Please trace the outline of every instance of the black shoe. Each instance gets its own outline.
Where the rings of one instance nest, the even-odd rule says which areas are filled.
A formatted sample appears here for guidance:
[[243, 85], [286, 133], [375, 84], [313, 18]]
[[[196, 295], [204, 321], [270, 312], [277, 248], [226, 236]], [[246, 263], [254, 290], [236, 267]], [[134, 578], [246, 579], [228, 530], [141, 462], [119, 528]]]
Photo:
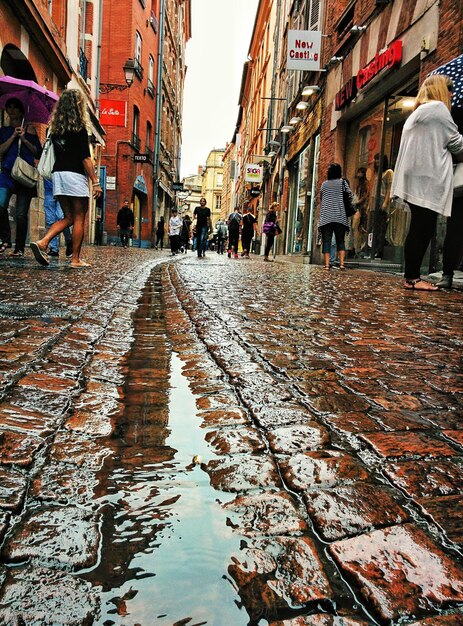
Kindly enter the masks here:
[[48, 256], [51, 257], [59, 257], [59, 252], [57, 251], [52, 250], [48, 252]]
[[73, 250], [72, 243], [68, 243], [70, 244], [66, 244], [66, 250], [65, 254], [66, 258], [71, 258], [73, 253]]
[[451, 275], [443, 274], [441, 280], [436, 283], [435, 283], [437, 287], [445, 289], [450, 289], [452, 288], [453, 280], [453, 276]]

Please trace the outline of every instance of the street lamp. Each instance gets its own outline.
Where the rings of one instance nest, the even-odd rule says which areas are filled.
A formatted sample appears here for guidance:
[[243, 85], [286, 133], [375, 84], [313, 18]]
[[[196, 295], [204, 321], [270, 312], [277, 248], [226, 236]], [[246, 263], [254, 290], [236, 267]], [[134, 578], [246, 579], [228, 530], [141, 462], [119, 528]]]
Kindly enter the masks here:
[[309, 103], [305, 101], [299, 101], [296, 105], [296, 109], [299, 110], [304, 110], [308, 108], [309, 108]]
[[123, 66], [124, 76], [126, 83], [125, 85], [121, 84], [107, 83], [100, 83], [99, 91], [104, 94], [108, 93], [114, 90], [122, 91], [128, 88], [130, 88], [133, 82], [135, 73], [135, 62], [133, 58], [128, 58]]
[[302, 96], [310, 96], [320, 92], [321, 91], [319, 86], [315, 85], [305, 85], [302, 91]]
[[302, 120], [302, 118], [298, 116], [294, 116], [290, 119], [289, 124], [291, 125], [295, 125], [301, 122]]

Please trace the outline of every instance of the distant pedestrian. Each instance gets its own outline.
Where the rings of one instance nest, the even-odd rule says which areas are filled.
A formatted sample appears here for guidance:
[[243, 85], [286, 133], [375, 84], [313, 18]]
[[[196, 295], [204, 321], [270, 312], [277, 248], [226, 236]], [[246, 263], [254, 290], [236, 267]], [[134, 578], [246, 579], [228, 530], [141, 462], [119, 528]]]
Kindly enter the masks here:
[[165, 221], [164, 216], [160, 216], [160, 218], [158, 222], [157, 223], [156, 230], [156, 234], [155, 249], [157, 250], [159, 246], [161, 250], [163, 249], [164, 239], [166, 233], [165, 232]]
[[[53, 185], [52, 181], [43, 178], [44, 184], [44, 204], [45, 222], [46, 230], [48, 231], [54, 223], [64, 218], [64, 214], [58, 201], [53, 194]], [[67, 259], [72, 257], [72, 236], [70, 227], [66, 227], [63, 232], [66, 247], [65, 255]], [[57, 236], [50, 240], [48, 254], [51, 257], [59, 257], [59, 236]]]
[[278, 217], [279, 203], [273, 202], [268, 209], [263, 226], [263, 232], [266, 236], [266, 240], [264, 252], [264, 261], [269, 262], [274, 261], [268, 257], [272, 249], [274, 242], [276, 236], [282, 232], [278, 222]]
[[339, 269], [345, 270], [345, 235], [349, 230], [348, 219], [344, 205], [343, 192], [345, 191], [353, 203], [353, 195], [348, 183], [342, 176], [342, 171], [341, 166], [337, 163], [331, 163], [328, 168], [327, 175], [327, 179], [322, 184], [320, 192], [320, 209], [319, 228], [322, 238], [322, 250], [324, 257], [325, 270], [330, 270], [330, 259], [332, 235], [334, 233], [336, 241], [336, 246], [339, 258]]
[[178, 210], [175, 208], [172, 209], [172, 215], [169, 221], [169, 234], [172, 257], [179, 251], [181, 246], [181, 242], [180, 235], [183, 223], [182, 218], [178, 214]]
[[435, 232], [438, 214], [447, 216], [451, 214], [453, 195], [453, 182], [452, 153], [459, 160], [463, 160], [463, 138], [451, 116], [450, 111], [453, 83], [449, 77], [441, 75], [432, 75], [424, 80], [416, 98], [413, 112], [406, 121], [403, 129], [390, 196], [402, 198], [409, 204], [411, 212], [411, 223], [404, 247], [405, 269], [404, 288], [425, 291], [436, 291], [438, 287], [422, 279], [420, 275], [421, 264], [427, 248]]
[[199, 207], [197, 206], [194, 211], [194, 215], [196, 218], [196, 227], [197, 249], [197, 255], [199, 258], [204, 257], [207, 246], [208, 238], [209, 233], [212, 231], [211, 222], [211, 210], [207, 207], [205, 198], [201, 198]]
[[10, 174], [18, 154], [31, 165], [40, 158], [41, 146], [34, 127], [24, 123], [24, 107], [21, 101], [13, 97], [5, 103], [5, 108], [8, 115], [9, 125], [0, 128], [0, 157], [1, 161], [0, 182], [0, 254], [12, 247], [10, 222], [8, 212], [9, 201], [12, 195], [16, 196], [15, 212], [16, 228], [15, 248], [11, 255], [13, 257], [23, 257], [29, 222], [29, 210], [31, 201], [37, 194], [36, 187], [30, 188], [14, 180]]
[[215, 228], [215, 236], [217, 248], [217, 254], [224, 254], [225, 245], [227, 238], [228, 231], [227, 226], [224, 221], [220, 218], [216, 223]]
[[49, 130], [49, 134], [53, 142], [56, 158], [52, 176], [54, 193], [59, 202], [64, 214], [64, 218], [56, 222], [42, 239], [30, 244], [36, 260], [43, 265], [48, 265], [49, 261], [46, 251], [51, 240], [67, 227], [73, 225], [72, 237], [73, 249], [70, 267], [77, 268], [89, 267], [89, 263], [83, 261], [80, 257], [85, 230], [85, 220], [88, 209], [89, 197], [88, 178], [93, 182], [93, 198], [98, 198], [102, 192], [91, 157], [88, 132], [89, 122], [86, 102], [81, 92], [75, 88], [63, 91], [52, 115]]
[[242, 247], [242, 252], [241, 256], [245, 256], [246, 258], [250, 258], [250, 254], [252, 242], [254, 236], [257, 230], [257, 220], [253, 214], [248, 207], [245, 207], [242, 219], [241, 239]]
[[123, 248], [127, 248], [129, 242], [129, 238], [134, 227], [134, 214], [132, 210], [129, 205], [129, 201], [125, 200], [122, 207], [118, 212], [117, 219], [117, 226], [119, 233], [121, 244]]
[[235, 210], [229, 216], [227, 221], [228, 229], [228, 257], [234, 256], [234, 258], [238, 258], [238, 251], [240, 232], [241, 228], [242, 216], [239, 212]]
[[[95, 234], [94, 239], [95, 245], [100, 246], [102, 245], [103, 239], [103, 226], [102, 221], [100, 216], [96, 216], [95, 221]], [[72, 239], [71, 241], [71, 246], [72, 244]]]
[[188, 249], [191, 233], [191, 225], [192, 221], [189, 215], [187, 213], [182, 220], [182, 227], [180, 235], [181, 241], [181, 248], [184, 253], [186, 253]]

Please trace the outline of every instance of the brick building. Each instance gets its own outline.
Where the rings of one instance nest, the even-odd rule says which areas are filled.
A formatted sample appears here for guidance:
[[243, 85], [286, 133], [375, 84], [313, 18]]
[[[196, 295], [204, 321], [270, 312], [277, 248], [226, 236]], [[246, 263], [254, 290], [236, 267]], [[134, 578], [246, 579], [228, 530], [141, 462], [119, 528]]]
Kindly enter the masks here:
[[[145, 247], [152, 245], [155, 225], [161, 213], [167, 215], [174, 201], [172, 182], [178, 179], [181, 140], [183, 88], [185, 74], [184, 49], [190, 34], [190, 0], [132, 0], [124, 4], [113, 0], [103, 0], [103, 29], [101, 59], [100, 109], [102, 121], [107, 131], [107, 145], [102, 161], [106, 189], [102, 211], [102, 220], [110, 242], [117, 241], [116, 219], [118, 210], [125, 199], [129, 200], [135, 214], [134, 245]], [[132, 59], [135, 66], [135, 77], [129, 89], [125, 84], [123, 66]]]

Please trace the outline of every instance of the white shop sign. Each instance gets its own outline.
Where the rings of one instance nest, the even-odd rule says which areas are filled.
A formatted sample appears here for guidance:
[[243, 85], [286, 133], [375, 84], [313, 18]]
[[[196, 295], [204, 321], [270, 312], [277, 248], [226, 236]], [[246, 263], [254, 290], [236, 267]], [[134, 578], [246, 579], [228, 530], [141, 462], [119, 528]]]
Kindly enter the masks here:
[[263, 167], [257, 164], [248, 163], [245, 167], [245, 182], [261, 183], [263, 178]]
[[292, 70], [313, 71], [320, 70], [321, 44], [321, 31], [288, 30], [287, 65], [287, 69]]

